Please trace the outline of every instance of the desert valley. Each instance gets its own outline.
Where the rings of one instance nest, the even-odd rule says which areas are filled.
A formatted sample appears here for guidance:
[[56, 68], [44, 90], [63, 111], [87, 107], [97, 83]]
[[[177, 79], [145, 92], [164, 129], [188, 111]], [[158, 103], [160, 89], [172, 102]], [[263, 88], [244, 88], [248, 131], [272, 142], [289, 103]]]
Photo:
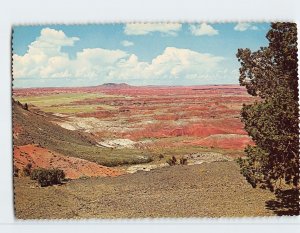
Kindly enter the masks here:
[[[125, 84], [107, 83], [99, 86], [74, 88], [33, 88], [13, 89], [14, 165], [20, 173], [14, 178], [15, 186], [16, 215], [20, 218], [65, 218], [88, 217], [114, 218], [125, 217], [201, 217], [274, 215], [278, 209], [274, 194], [267, 190], [253, 189], [240, 173], [235, 159], [242, 156], [245, 146], [254, 144], [244, 130], [240, 117], [240, 110], [243, 104], [251, 103], [256, 99], [248, 95], [246, 89], [237, 85], [185, 86], [132, 86]], [[27, 177], [22, 176], [22, 172], [29, 163], [32, 168], [59, 168], [65, 172], [67, 181], [60, 185], [41, 187]]]

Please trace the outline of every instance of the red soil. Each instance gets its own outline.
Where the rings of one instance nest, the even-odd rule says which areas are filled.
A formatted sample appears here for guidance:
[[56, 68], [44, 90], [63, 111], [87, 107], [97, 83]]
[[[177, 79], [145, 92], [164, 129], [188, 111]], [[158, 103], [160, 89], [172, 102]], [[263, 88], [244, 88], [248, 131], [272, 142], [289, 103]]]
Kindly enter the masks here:
[[32, 163], [32, 168], [57, 168], [62, 169], [65, 173], [67, 178], [74, 179], [79, 178], [85, 176], [91, 177], [100, 176], [118, 176], [123, 174], [123, 172], [117, 169], [111, 168], [106, 167], [101, 165], [81, 159], [62, 155], [44, 148], [42, 148], [36, 145], [25, 145], [23, 146], [18, 146], [14, 147], [14, 164], [17, 168], [21, 169], [27, 165], [28, 163]]
[[117, 114], [110, 111], [108, 111], [102, 110], [104, 111], [99, 111], [88, 113], [80, 113], [75, 115], [78, 117], [93, 117], [101, 119], [106, 118], [108, 118], [115, 117]]
[[193, 142], [190, 144], [197, 145], [198, 145], [206, 147], [210, 147], [226, 149], [242, 149], [246, 147], [248, 145], [254, 145], [254, 143], [248, 136], [244, 135], [245, 136], [239, 135], [231, 137], [226, 137], [219, 136], [221, 137], [214, 137], [217, 135], [209, 137], [207, 137]]
[[[182, 136], [191, 138], [185, 143], [190, 143], [196, 136], [199, 142], [209, 147], [214, 146], [228, 148], [242, 148], [247, 141], [251, 141], [246, 135], [243, 124], [240, 119], [240, 110], [244, 102], [246, 104], [251, 103], [256, 99], [248, 95], [246, 89], [237, 85], [197, 86], [168, 87], [164, 86], [143, 86], [139, 87], [118, 85], [113, 88], [105, 86], [73, 88], [49, 88], [15, 89], [13, 94], [17, 96], [36, 95], [42, 95], [60, 93], [101, 93], [112, 95], [112, 97], [86, 99], [66, 104], [71, 105], [90, 104], [95, 106], [94, 112], [77, 114], [78, 117], [93, 117], [107, 121], [116, 122], [120, 119], [127, 121], [128, 125], [121, 125], [120, 128], [126, 126], [129, 130], [109, 131], [100, 131], [92, 135], [96, 138], [126, 138], [134, 140], [140, 140], [146, 138], [156, 138], [175, 137]], [[216, 134], [236, 134], [242, 136], [241, 138], [223, 139], [218, 138], [206, 139], [208, 137]], [[102, 109], [101, 105], [108, 105], [115, 108], [112, 110]]]
[[18, 135], [22, 132], [22, 128], [20, 124], [19, 126], [19, 124], [14, 122], [13, 125], [13, 138], [18, 138]]
[[176, 121], [180, 119], [180, 117], [176, 114], [167, 114], [165, 115], [155, 115], [152, 117], [156, 120], [166, 120], [170, 121], [169, 120], [173, 121], [174, 120]]
[[175, 127], [167, 123], [157, 123], [146, 125], [143, 129], [137, 130], [127, 133], [121, 136], [131, 139], [138, 140], [144, 138], [152, 138], [150, 137], [158, 138], [184, 136], [201, 137], [205, 137], [216, 134], [234, 134], [247, 135], [243, 128], [242, 123], [237, 120], [227, 119], [229, 120], [215, 120], [215, 122], [202, 123], [190, 124], [183, 126], [179, 127]]

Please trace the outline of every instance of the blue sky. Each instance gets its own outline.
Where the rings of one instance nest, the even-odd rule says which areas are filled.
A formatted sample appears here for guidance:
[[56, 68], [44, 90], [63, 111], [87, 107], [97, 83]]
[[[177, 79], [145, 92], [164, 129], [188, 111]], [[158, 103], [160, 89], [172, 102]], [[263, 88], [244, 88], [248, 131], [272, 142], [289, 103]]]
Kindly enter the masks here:
[[268, 42], [265, 36], [270, 27], [269, 23], [226, 23], [212, 24], [206, 23], [184, 24], [177, 23], [169, 24], [109, 24], [18, 26], [13, 27], [13, 64], [14, 86], [19, 87], [77, 86], [84, 86], [97, 85], [107, 82], [123, 82], [134, 85], [191, 85], [214, 84], [237, 84], [239, 64], [235, 55], [238, 48], [248, 48], [255, 50], [262, 46], [266, 46]]

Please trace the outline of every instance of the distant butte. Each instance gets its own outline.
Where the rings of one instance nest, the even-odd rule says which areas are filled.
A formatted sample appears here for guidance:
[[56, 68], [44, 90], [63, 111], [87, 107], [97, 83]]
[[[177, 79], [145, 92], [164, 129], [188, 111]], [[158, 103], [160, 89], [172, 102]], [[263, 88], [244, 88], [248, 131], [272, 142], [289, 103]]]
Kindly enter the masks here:
[[105, 83], [101, 85], [96, 86], [98, 87], [113, 88], [127, 88], [132, 87], [128, 84], [126, 83]]

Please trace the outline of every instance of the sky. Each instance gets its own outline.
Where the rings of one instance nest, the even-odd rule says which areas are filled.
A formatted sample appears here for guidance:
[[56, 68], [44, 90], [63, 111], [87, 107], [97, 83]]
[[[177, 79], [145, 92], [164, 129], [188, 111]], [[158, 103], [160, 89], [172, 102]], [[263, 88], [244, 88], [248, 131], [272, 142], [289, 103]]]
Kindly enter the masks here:
[[239, 70], [240, 65], [236, 58], [237, 48], [248, 48], [253, 51], [257, 50], [262, 46], [267, 46], [266, 32], [270, 29], [270, 23], [195, 23], [191, 24], [183, 23], [129, 23], [127, 24], [102, 24], [66, 25], [14, 26], [12, 38], [13, 48], [13, 80], [14, 87], [22, 88], [30, 87], [91, 86], [107, 83], [125, 83], [138, 86], [149, 85], [197, 85], [220, 84], [238, 84]]

